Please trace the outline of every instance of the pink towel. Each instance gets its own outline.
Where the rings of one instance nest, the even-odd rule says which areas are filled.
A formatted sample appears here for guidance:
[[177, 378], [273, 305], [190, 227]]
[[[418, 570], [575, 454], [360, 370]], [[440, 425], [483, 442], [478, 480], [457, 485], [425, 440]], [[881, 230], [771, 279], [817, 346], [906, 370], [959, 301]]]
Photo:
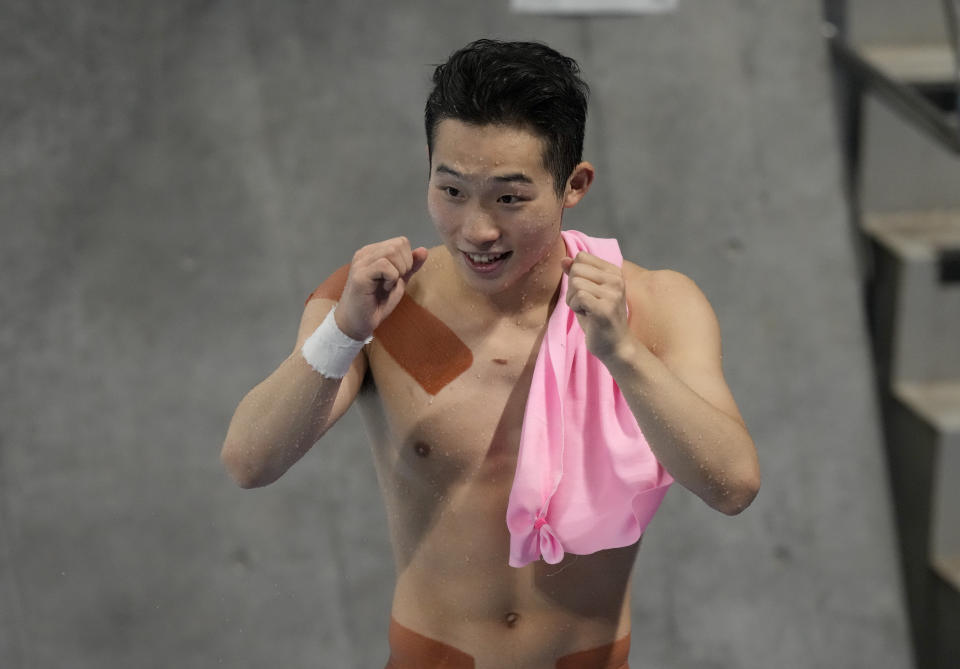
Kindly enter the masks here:
[[[510, 534], [510, 566], [521, 567], [541, 557], [550, 565], [560, 562], [566, 553], [589, 554], [604, 549], [626, 546], [637, 541], [659, 507], [673, 479], [654, 457], [621, 391], [604, 365], [587, 350], [584, 334], [573, 311], [566, 305], [567, 275], [562, 276], [560, 297], [550, 318], [536, 363], [524, 415], [515, 476], [505, 516]], [[592, 238], [573, 230], [561, 232], [570, 258], [583, 250], [619, 266], [623, 263], [617, 240]]]

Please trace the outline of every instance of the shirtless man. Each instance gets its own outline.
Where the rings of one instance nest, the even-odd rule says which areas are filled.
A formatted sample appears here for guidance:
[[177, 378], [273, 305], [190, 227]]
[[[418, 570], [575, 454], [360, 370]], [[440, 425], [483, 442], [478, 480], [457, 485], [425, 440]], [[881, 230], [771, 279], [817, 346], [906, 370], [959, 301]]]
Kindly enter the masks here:
[[[566, 299], [585, 335], [588, 350], [610, 371], [658, 462], [674, 479], [723, 514], [736, 515], [751, 503], [760, 485], [756, 450], [722, 374], [719, 324], [706, 298], [690, 279], [674, 271], [649, 271], [624, 260], [622, 268], [585, 252], [569, 258], [560, 232], [563, 209], [575, 206], [590, 189], [595, 169], [581, 158], [587, 92], [575, 63], [541, 44], [478, 41], [464, 48], [437, 69], [426, 115], [430, 169], [427, 206], [443, 245], [413, 249], [404, 236], [362, 247], [345, 270], [324, 283], [306, 303], [293, 353], [239, 403], [225, 439], [221, 460], [243, 488], [268, 485], [302, 457], [357, 400], [369, 429], [377, 474], [386, 505], [397, 576], [391, 614], [389, 668], [475, 667], [479, 669], [626, 668], [630, 628], [630, 574], [640, 543], [580, 555], [566, 554], [558, 565], [538, 560], [520, 568], [508, 566], [510, 536], [505, 521], [531, 379], [550, 313], [557, 306], [563, 274], [568, 276]], [[331, 321], [340, 332], [311, 338], [335, 306]], [[337, 349], [335, 338], [357, 344]]]

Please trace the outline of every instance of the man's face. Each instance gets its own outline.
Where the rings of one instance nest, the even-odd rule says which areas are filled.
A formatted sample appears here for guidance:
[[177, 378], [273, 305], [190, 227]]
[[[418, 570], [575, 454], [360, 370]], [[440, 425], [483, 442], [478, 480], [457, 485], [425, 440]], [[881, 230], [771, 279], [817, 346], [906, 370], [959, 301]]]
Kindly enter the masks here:
[[460, 274], [469, 286], [486, 294], [494, 294], [514, 285], [540, 263], [546, 261], [557, 247], [563, 203], [555, 191], [552, 177], [543, 164], [543, 139], [524, 128], [501, 125], [473, 125], [447, 118], [436, 126], [428, 192], [428, 211]]

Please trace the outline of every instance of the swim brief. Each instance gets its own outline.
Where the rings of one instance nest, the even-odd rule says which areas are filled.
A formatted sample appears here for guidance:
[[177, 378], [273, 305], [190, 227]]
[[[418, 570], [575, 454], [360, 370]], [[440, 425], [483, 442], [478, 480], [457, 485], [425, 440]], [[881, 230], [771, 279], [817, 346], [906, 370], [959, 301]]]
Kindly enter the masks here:
[[[391, 653], [385, 669], [475, 669], [475, 664], [472, 656], [451, 646], [420, 634], [398, 623], [391, 617], [389, 633], [389, 642]], [[563, 656], [556, 661], [555, 669], [629, 669], [628, 661], [630, 644], [630, 634], [625, 637], [605, 645]]]

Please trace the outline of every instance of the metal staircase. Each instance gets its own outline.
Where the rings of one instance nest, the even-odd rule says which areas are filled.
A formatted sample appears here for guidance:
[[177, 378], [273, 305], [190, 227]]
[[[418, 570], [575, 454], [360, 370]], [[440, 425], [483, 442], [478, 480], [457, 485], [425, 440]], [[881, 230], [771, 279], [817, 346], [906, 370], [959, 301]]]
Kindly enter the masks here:
[[[857, 20], [852, 3], [826, 0], [826, 11], [847, 153], [847, 183], [861, 256], [864, 286], [870, 321], [901, 556], [917, 666], [921, 669], [955, 669], [960, 666], [960, 128], [957, 104], [960, 95], [959, 0], [940, 0], [943, 40], [875, 43], [868, 36], [851, 38], [850, 24]], [[882, 2], [872, 6], [882, 13]]]

